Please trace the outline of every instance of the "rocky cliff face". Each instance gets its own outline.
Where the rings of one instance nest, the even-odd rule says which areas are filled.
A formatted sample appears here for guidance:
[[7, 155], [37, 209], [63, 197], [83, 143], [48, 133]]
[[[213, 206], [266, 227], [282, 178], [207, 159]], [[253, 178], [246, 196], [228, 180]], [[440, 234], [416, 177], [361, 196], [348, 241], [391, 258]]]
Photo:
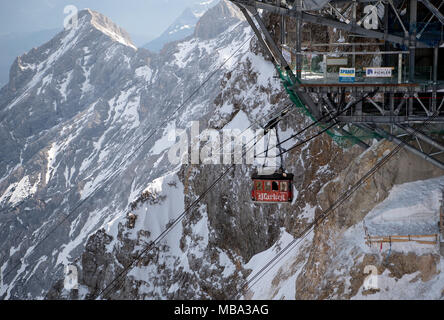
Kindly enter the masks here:
[[[133, 48], [130, 40], [104, 17], [92, 11], [82, 11], [80, 29], [63, 32], [49, 43], [17, 60], [8, 86], [2, 89], [0, 113], [2, 133], [10, 151], [1, 153], [0, 202], [3, 210], [0, 216], [0, 269], [4, 283], [0, 289], [1, 298], [144, 299], [223, 299], [239, 297], [243, 284], [280, 250], [296, 238], [298, 244], [257, 283], [244, 292], [243, 298], [275, 299], [370, 298], [379, 296], [393, 298], [414, 296], [416, 291], [440, 299], [444, 281], [441, 272], [444, 266], [436, 248], [394, 248], [392, 254], [365, 246], [364, 220], [378, 205], [389, 201], [393, 187], [402, 184], [407, 191], [417, 187], [409, 182], [437, 177], [421, 187], [436, 190], [444, 185], [439, 171], [411, 154], [402, 151], [319, 227], [302, 239], [301, 232], [325, 209], [393, 147], [390, 143], [373, 141], [372, 148], [365, 152], [357, 146], [345, 150], [324, 135], [285, 155], [285, 168], [295, 174], [294, 202], [283, 205], [255, 205], [250, 198], [252, 165], [238, 165], [193, 207], [195, 202], [226, 169], [227, 165], [195, 164], [172, 165], [168, 160], [168, 150], [175, 143], [168, 138], [172, 128], [188, 128], [193, 120], [199, 120], [201, 129], [212, 128], [217, 132], [226, 129], [260, 128], [280, 109], [291, 104], [275, 74], [274, 66], [263, 56], [249, 27], [233, 8], [222, 2], [200, 20], [194, 36], [184, 41], [167, 45], [160, 56]], [[281, 139], [285, 139], [310, 123], [309, 118], [293, 109], [278, 127]], [[375, 264], [382, 277], [381, 290], [364, 290], [364, 267]], [[79, 290], [64, 290], [63, 265], [76, 265], [79, 278]], [[191, 100], [186, 100], [214, 69], [215, 74]], [[227, 23], [212, 25], [222, 13]], [[313, 128], [299, 138], [308, 138], [319, 129]], [[142, 144], [159, 124], [163, 124], [146, 143]], [[170, 114], [186, 101], [174, 119]], [[435, 196], [427, 202], [437, 204]], [[173, 225], [171, 233], [162, 232]], [[45, 245], [37, 245], [47, 237]]]
[[[421, 245], [413, 248], [412, 252], [399, 252], [387, 257], [391, 259], [386, 261], [388, 244], [384, 246], [384, 252], [379, 252], [377, 246], [373, 244], [373, 249], [364, 244], [365, 228], [363, 221], [370, 211], [387, 198], [390, 191], [396, 185], [429, 178], [442, 176], [442, 172], [423, 160], [405, 151], [401, 151], [384, 166], [341, 206], [321, 225], [315, 229], [307, 261], [296, 281], [296, 299], [329, 299], [336, 298], [349, 299], [363, 292], [371, 297], [378, 292], [367, 292], [362, 289], [366, 278], [365, 267], [369, 265], [377, 266], [379, 274], [383, 275], [385, 270], [389, 270], [389, 278], [402, 279], [405, 274], [415, 273], [422, 268], [416, 266], [422, 260], [431, 258], [429, 267], [435, 270], [432, 274], [440, 274], [436, 267], [441, 262], [437, 246], [428, 249], [424, 255], [421, 254]], [[326, 184], [318, 196], [318, 208], [315, 215], [320, 214], [322, 210], [326, 210], [349, 186], [353, 185], [385, 155], [394, 147], [389, 143], [383, 142], [375, 145], [369, 150], [352, 161], [346, 170], [342, 171], [334, 180]], [[403, 293], [400, 285], [388, 285], [384, 288], [388, 297], [402, 297]], [[412, 272], [397, 272], [393, 270], [405, 264], [410, 258]], [[438, 222], [436, 206], [432, 219]], [[423, 200], [418, 189], [418, 195], [417, 204]], [[435, 187], [433, 191], [440, 192], [442, 187]], [[418, 294], [409, 298], [421, 298], [421, 293]], [[431, 280], [431, 275], [426, 281]], [[435, 224], [434, 232], [437, 232]], [[376, 294], [375, 298], [381, 297]], [[420, 233], [419, 229], [415, 231]]]
[[243, 14], [237, 9], [238, 8], [229, 1], [222, 3], [225, 5], [218, 5], [208, 10], [204, 16], [197, 22], [194, 33], [195, 37], [202, 40], [207, 40], [213, 38], [217, 36], [229, 26], [243, 19]]

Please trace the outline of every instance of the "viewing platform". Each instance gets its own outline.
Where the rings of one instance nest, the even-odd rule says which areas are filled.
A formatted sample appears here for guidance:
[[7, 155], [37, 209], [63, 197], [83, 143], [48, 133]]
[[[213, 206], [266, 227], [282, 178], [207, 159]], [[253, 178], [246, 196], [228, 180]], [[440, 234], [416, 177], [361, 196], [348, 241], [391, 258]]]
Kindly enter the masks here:
[[[329, 74], [326, 78], [323, 73], [306, 72], [302, 72], [300, 88], [304, 88], [306, 92], [326, 93], [343, 91], [345, 89], [350, 92], [354, 91], [363, 92], [371, 92], [379, 88], [378, 92], [397, 93], [431, 93], [435, 88], [434, 82], [424, 77], [420, 77], [416, 78], [414, 83], [403, 81], [399, 82], [396, 76], [391, 78], [368, 78], [361, 76], [356, 77], [354, 82], [339, 82], [339, 74]], [[439, 92], [444, 92], [444, 81], [438, 81], [436, 84], [436, 90]]]

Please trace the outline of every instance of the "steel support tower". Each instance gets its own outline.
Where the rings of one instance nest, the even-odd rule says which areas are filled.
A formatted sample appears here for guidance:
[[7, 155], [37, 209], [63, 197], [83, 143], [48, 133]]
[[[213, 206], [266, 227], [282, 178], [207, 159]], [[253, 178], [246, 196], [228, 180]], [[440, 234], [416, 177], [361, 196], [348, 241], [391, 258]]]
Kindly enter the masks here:
[[[380, 139], [387, 139], [406, 148], [444, 170], [444, 89], [442, 53], [444, 46], [444, 0], [349, 0], [229, 0], [239, 8], [256, 35], [259, 42], [275, 64], [279, 73], [285, 73], [291, 80], [291, 90], [305, 106], [314, 119], [324, 119], [326, 115], [340, 114], [335, 120], [334, 130], [340, 134], [348, 134], [351, 127], [370, 132]], [[329, 61], [348, 63], [344, 67], [355, 68], [356, 74], [365, 72], [365, 67], [391, 67], [395, 76], [371, 79], [363, 76], [350, 83], [344, 83], [329, 74]], [[349, 40], [340, 39], [326, 43], [317, 43], [311, 40], [305, 41], [304, 33], [313, 25], [336, 31], [340, 30]], [[304, 77], [304, 58], [323, 57], [323, 70], [317, 78]], [[380, 57], [379, 65], [357, 65], [357, 58], [364, 57]], [[341, 114], [347, 103], [355, 101], [354, 107]], [[264, 21], [265, 13], [275, 18], [271, 24]], [[355, 137], [363, 147], [368, 147], [363, 138]]]

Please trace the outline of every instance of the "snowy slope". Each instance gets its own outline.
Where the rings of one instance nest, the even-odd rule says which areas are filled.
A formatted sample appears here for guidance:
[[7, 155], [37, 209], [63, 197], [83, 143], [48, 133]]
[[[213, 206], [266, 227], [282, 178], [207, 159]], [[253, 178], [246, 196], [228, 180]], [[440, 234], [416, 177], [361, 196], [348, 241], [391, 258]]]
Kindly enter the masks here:
[[395, 186], [390, 192], [389, 197], [377, 206], [366, 216], [365, 221], [369, 234], [374, 235], [417, 235], [438, 234], [438, 226], [440, 202], [442, 199], [442, 191], [444, 188], [444, 178], [437, 178], [430, 180], [413, 182]]
[[[273, 263], [269, 264], [277, 254], [295, 240], [295, 239], [282, 228], [280, 237], [276, 243], [269, 249], [254, 256], [245, 264], [245, 268], [253, 270], [247, 279], [249, 283], [248, 291], [244, 298], [256, 300], [268, 299], [285, 300], [291, 300], [295, 298], [296, 288], [296, 280], [302, 270], [302, 266], [308, 255], [305, 251], [307, 250], [312, 240], [312, 235], [301, 241], [296, 241], [287, 254], [283, 254]], [[268, 267], [263, 270], [267, 265]]]

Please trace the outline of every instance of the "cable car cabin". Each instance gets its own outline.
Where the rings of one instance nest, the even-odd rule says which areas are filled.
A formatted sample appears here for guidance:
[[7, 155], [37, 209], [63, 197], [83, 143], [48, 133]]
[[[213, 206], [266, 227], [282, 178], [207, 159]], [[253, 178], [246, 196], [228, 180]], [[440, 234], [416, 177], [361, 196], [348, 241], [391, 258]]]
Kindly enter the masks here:
[[292, 183], [294, 175], [287, 173], [277, 173], [277, 172], [271, 175], [264, 175], [254, 174], [252, 177], [253, 182], [252, 199], [253, 202], [262, 203], [287, 203], [293, 201], [292, 187]]

